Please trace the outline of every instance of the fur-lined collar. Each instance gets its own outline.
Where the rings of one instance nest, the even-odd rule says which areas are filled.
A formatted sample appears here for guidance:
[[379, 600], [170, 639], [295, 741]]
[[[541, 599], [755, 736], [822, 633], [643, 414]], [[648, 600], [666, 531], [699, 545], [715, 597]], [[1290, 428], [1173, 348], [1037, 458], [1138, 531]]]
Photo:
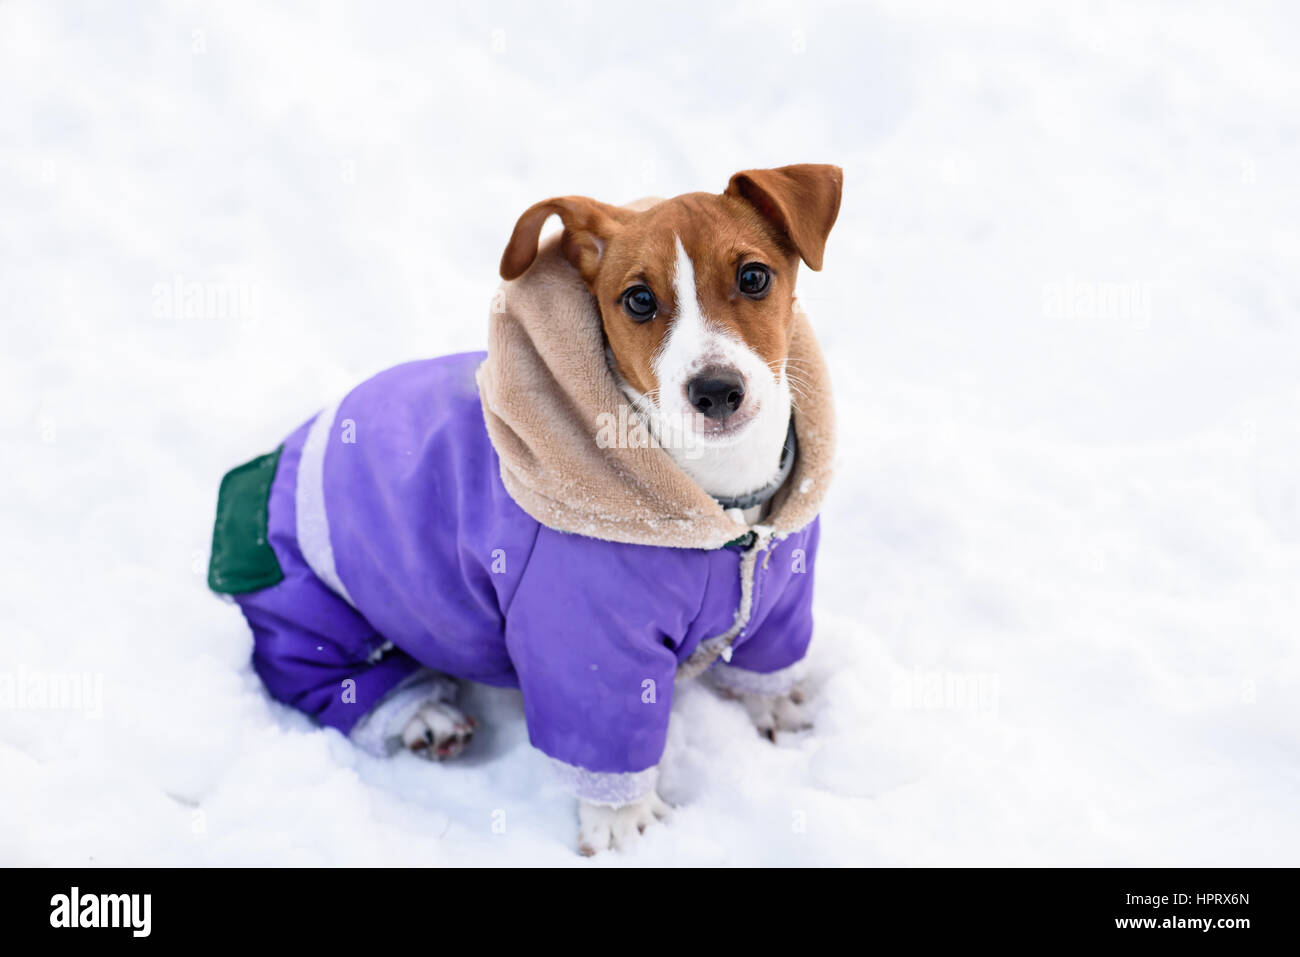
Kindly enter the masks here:
[[[501, 477], [508, 493], [532, 518], [552, 529], [611, 541], [645, 545], [713, 549], [721, 547], [744, 533], [718, 502], [686, 475], [664, 448], [635, 442], [609, 442], [598, 439], [606, 422], [628, 422], [627, 404], [607, 363], [599, 310], [577, 273], [561, 253], [558, 237], [549, 239], [523, 277], [503, 283], [492, 305], [487, 359], [476, 373], [488, 432], [500, 460]], [[826, 366], [806, 315], [796, 301], [789, 355], [807, 383], [793, 412], [799, 450], [790, 477], [774, 495], [762, 525], [778, 538], [803, 528], [817, 516], [830, 481], [834, 448], [834, 418]]]

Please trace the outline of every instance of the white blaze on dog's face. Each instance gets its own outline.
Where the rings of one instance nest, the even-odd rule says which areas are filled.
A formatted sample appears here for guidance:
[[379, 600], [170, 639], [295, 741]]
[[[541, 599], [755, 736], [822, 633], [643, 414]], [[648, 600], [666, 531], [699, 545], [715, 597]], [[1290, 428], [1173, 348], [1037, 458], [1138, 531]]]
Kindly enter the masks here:
[[765, 486], [777, 472], [799, 370], [787, 368], [796, 276], [800, 260], [819, 270], [825, 241], [838, 213], [842, 175], [837, 167], [808, 165], [738, 173], [723, 194], [690, 193], [637, 212], [577, 196], [538, 203], [521, 217], [502, 261], [502, 277], [512, 279], [523, 273], [534, 258], [541, 225], [550, 214], [560, 214], [565, 226], [563, 247], [598, 302], [612, 363], [621, 385], [668, 452], [708, 492], [722, 497], [743, 494]]
[[[665, 308], [648, 321], [662, 320], [664, 335], [649, 360], [650, 391], [642, 391], [632, 384], [626, 370], [635, 360], [623, 360], [611, 349], [624, 389], [638, 409], [645, 414], [658, 441], [703, 488], [715, 495], [740, 495], [764, 486], [776, 470], [791, 414], [791, 391], [787, 371], [788, 332], [793, 317], [791, 296], [772, 302], [776, 309], [746, 308], [729, 304], [706, 312], [697, 282], [694, 258], [708, 257], [708, 249], [693, 258], [676, 234], [670, 294]], [[772, 295], [776, 261], [792, 272], [798, 267], [785, 256], [765, 256], [756, 250], [736, 250], [736, 277], [726, 298], [760, 301]], [[633, 285], [631, 295], [659, 302], [649, 288]], [[716, 310], [732, 321], [716, 322], [710, 316]], [[641, 320], [625, 307], [635, 321]]]

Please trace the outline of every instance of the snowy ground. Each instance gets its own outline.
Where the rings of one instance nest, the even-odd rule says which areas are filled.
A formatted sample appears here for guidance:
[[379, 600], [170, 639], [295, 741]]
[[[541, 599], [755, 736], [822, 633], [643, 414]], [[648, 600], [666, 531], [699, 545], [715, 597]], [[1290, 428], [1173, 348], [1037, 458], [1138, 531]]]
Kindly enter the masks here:
[[[499, 253], [519, 212], [545, 196], [580, 191], [609, 201], [722, 187], [735, 169], [808, 160], [845, 167], [845, 202], [822, 272], [800, 283], [833, 365], [844, 431], [839, 480], [826, 510], [813, 661], [817, 730], [770, 745], [754, 736], [739, 708], [693, 686], [679, 696], [662, 791], [680, 810], [633, 853], [596, 864], [1295, 864], [1300, 862], [1300, 282], [1300, 20], [1288, 5], [976, 5], [967, 3], [637, 5], [635, 17], [598, 2], [536, 5], [166, 3], [135, 8], [17, 0], [0, 4], [0, 537], [0, 864], [574, 864], [575, 811], [526, 740], [518, 696], [479, 688], [470, 694], [488, 729], [459, 765], [374, 761], [267, 698], [247, 665], [251, 639], [238, 613], [206, 593], [203, 576], [217, 482], [227, 467], [261, 452], [354, 381], [407, 358], [481, 347]], [[84, 673], [91, 684], [80, 709], [44, 710], [19, 692]], [[218, 296], [199, 318], [171, 311], [174, 284], [199, 282]]]

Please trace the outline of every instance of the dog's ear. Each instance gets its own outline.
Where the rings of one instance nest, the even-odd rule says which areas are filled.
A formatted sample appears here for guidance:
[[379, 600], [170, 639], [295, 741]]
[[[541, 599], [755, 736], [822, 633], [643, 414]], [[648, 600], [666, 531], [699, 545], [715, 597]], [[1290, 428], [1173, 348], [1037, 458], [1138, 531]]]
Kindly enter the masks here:
[[500, 274], [504, 280], [512, 280], [523, 274], [536, 258], [541, 227], [550, 216], [559, 215], [565, 228], [562, 240], [564, 254], [578, 270], [583, 279], [590, 285], [594, 280], [605, 245], [624, 218], [627, 211], [584, 197], [570, 196], [550, 199], [537, 203], [524, 212], [517, 222], [500, 264]]
[[771, 169], [750, 170], [737, 173], [731, 178], [725, 194], [746, 200], [766, 218], [782, 230], [805, 263], [816, 272], [821, 269], [826, 239], [837, 218], [841, 200], [843, 176], [841, 168], [832, 165], [800, 164]]

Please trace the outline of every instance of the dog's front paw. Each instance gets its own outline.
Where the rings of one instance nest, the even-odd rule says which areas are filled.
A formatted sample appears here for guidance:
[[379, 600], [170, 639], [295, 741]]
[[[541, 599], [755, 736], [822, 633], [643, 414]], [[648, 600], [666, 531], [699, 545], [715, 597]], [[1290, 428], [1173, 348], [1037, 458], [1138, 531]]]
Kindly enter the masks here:
[[431, 700], [424, 703], [405, 725], [401, 734], [404, 745], [413, 753], [431, 760], [440, 761], [458, 756], [468, 747], [477, 723], [472, 717], [467, 716], [451, 703]]
[[621, 850], [627, 848], [653, 823], [667, 819], [672, 809], [652, 790], [644, 797], [632, 803], [615, 807], [580, 801], [578, 851], [586, 857], [608, 849]]
[[805, 730], [812, 727], [811, 715], [801, 689], [795, 688], [786, 694], [774, 695], [741, 694], [737, 695], [744, 705], [756, 729], [770, 741], [775, 741], [777, 732]]

